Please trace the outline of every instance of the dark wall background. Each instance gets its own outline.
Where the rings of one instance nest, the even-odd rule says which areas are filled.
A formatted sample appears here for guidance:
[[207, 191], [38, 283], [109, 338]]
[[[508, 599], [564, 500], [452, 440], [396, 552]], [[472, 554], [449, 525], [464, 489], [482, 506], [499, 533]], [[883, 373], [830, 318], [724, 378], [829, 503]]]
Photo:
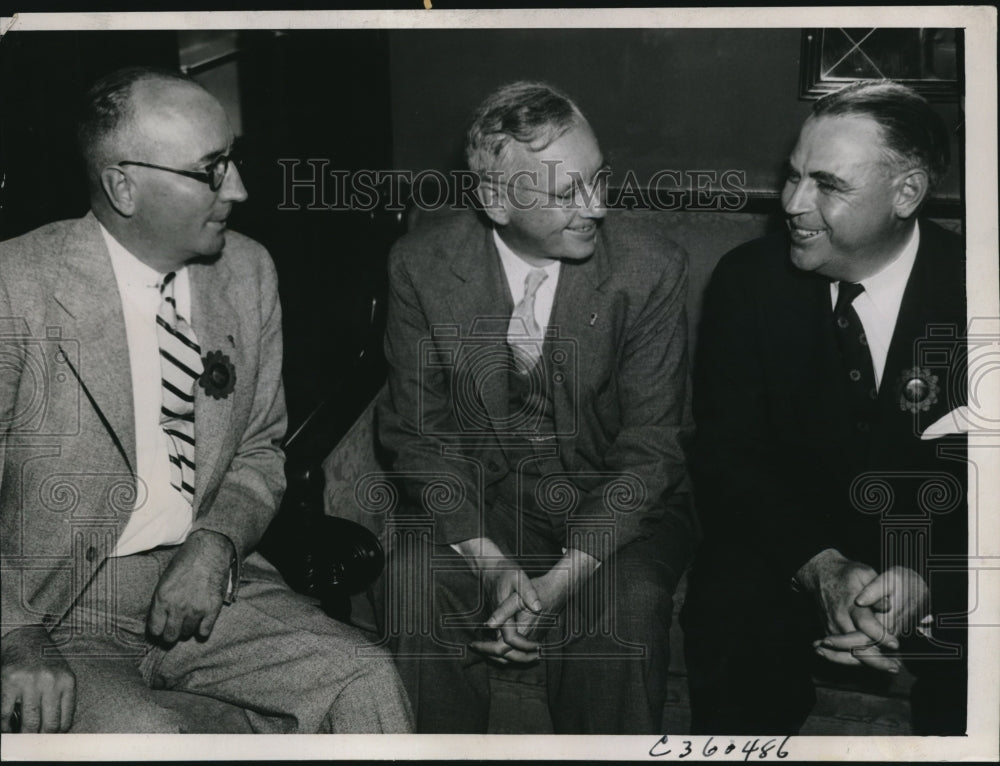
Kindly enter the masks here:
[[[380, 355], [385, 287], [385, 255], [401, 227], [394, 217], [343, 210], [311, 211], [303, 209], [279, 210], [285, 192], [279, 159], [329, 158], [333, 168], [391, 167], [392, 127], [389, 98], [387, 41], [385, 31], [241, 32], [237, 37], [237, 93], [222, 94], [224, 102], [239, 104], [243, 133], [236, 145], [246, 162], [241, 170], [250, 199], [235, 208], [229, 225], [263, 243], [271, 252], [278, 270], [284, 316], [286, 389], [292, 429], [324, 402], [337, 403], [324, 409], [324, 433], [335, 442], [379, 387], [384, 372]], [[4, 102], [0, 117], [0, 240], [15, 236], [52, 220], [82, 216], [89, 208], [80, 165], [73, 142], [73, 118], [80, 97], [96, 77], [128, 63], [178, 67], [181, 44], [175, 31], [145, 32], [31, 32], [6, 35], [0, 43], [0, 91]]]
[[[748, 189], [757, 192], [778, 192], [782, 165], [812, 104], [798, 98], [801, 29], [784, 29], [521, 29], [499, 30], [394, 30], [389, 33], [394, 159], [401, 168], [446, 170], [462, 164], [462, 131], [472, 111], [485, 94], [502, 83], [517, 79], [542, 79], [561, 87], [577, 100], [594, 127], [616, 176], [631, 168], [642, 183], [658, 169], [695, 170], [746, 170]], [[958, 200], [960, 187], [958, 135], [953, 140], [953, 167], [938, 192], [941, 197]], [[958, 103], [936, 105], [949, 127], [954, 128], [961, 122]]]
[[120, 66], [141, 62], [176, 68], [179, 59], [175, 33], [147, 32], [82, 34], [77, 32], [25, 32], [5, 35], [0, 41], [0, 91], [4, 103], [0, 112], [0, 170], [4, 182], [0, 190], [0, 239], [6, 239], [57, 219], [81, 216], [89, 207], [82, 171], [73, 138], [74, 113], [80, 96], [95, 78]]

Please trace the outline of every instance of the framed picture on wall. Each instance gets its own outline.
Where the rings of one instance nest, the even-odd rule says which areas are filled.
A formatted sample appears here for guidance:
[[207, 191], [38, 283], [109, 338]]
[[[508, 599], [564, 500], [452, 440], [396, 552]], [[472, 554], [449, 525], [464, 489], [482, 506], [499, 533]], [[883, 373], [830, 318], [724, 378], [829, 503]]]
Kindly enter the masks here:
[[951, 28], [811, 28], [803, 30], [800, 66], [800, 97], [807, 100], [816, 99], [855, 80], [890, 78], [903, 82], [933, 101], [958, 101], [960, 95], [962, 30]]

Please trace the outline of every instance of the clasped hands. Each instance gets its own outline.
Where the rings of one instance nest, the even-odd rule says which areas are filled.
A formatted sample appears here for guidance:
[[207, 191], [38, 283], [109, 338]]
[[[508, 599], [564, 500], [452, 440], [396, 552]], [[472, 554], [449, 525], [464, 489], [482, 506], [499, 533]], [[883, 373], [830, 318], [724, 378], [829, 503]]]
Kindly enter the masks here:
[[912, 569], [899, 566], [891, 567], [880, 574], [865, 564], [848, 559], [835, 550], [829, 549], [818, 554], [799, 570], [796, 578], [814, 598], [826, 623], [827, 636], [812, 645], [817, 654], [834, 663], [845, 665], [865, 665], [884, 672], [898, 673], [903, 665], [899, 659], [891, 654], [899, 648], [899, 637], [903, 632], [912, 630], [928, 618], [928, 588], [922, 577]]
[[511, 561], [506, 559], [482, 571], [488, 597], [495, 607], [485, 624], [486, 629], [495, 631], [495, 638], [470, 642], [470, 648], [499, 664], [517, 663], [526, 664], [539, 660], [540, 645], [536, 639], [542, 620], [556, 616], [565, 605], [567, 576], [559, 577], [558, 569], [554, 568], [545, 574], [532, 579]]
[[537, 638], [565, 608], [570, 591], [599, 566], [597, 559], [571, 548], [556, 565], [542, 575], [530, 577], [487, 538], [478, 538], [453, 545], [473, 568], [481, 573], [487, 596], [494, 608], [485, 624], [487, 630], [494, 631], [496, 637], [470, 642], [470, 648], [493, 662], [504, 665], [511, 663], [527, 664], [539, 660], [541, 646]]

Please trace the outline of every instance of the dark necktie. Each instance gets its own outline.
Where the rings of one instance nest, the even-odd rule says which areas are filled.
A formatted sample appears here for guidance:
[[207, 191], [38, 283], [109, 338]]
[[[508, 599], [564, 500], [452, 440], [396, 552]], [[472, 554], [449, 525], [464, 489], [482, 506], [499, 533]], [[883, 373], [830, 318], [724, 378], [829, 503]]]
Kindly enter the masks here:
[[852, 305], [854, 299], [864, 291], [862, 284], [843, 282], [838, 283], [838, 296], [834, 310], [835, 328], [838, 344], [848, 379], [849, 395], [852, 408], [858, 417], [867, 420], [871, 417], [877, 397], [877, 388], [873, 365], [864, 328], [858, 315]]
[[174, 293], [175, 271], [166, 275], [160, 286], [161, 304], [156, 320], [160, 354], [162, 402], [161, 406], [160, 425], [168, 436], [171, 484], [189, 502], [193, 502], [195, 467], [194, 389], [194, 382], [203, 372], [199, 346], [193, 330], [185, 319], [177, 314]]

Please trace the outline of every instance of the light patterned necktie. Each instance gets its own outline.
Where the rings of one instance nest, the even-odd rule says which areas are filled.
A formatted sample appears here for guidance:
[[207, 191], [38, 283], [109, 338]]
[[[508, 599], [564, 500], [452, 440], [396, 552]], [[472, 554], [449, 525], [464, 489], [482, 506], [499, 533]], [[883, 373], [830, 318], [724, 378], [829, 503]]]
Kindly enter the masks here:
[[543, 269], [533, 269], [526, 275], [524, 296], [514, 308], [508, 328], [507, 338], [518, 372], [526, 374], [534, 368], [540, 358], [542, 342], [542, 331], [535, 318], [535, 297], [540, 286], [549, 276]]
[[165, 276], [160, 286], [161, 304], [156, 320], [160, 355], [162, 401], [159, 423], [168, 437], [171, 484], [189, 502], [193, 502], [195, 468], [194, 383], [203, 371], [199, 346], [193, 330], [185, 319], [177, 314], [174, 295], [175, 271]]

